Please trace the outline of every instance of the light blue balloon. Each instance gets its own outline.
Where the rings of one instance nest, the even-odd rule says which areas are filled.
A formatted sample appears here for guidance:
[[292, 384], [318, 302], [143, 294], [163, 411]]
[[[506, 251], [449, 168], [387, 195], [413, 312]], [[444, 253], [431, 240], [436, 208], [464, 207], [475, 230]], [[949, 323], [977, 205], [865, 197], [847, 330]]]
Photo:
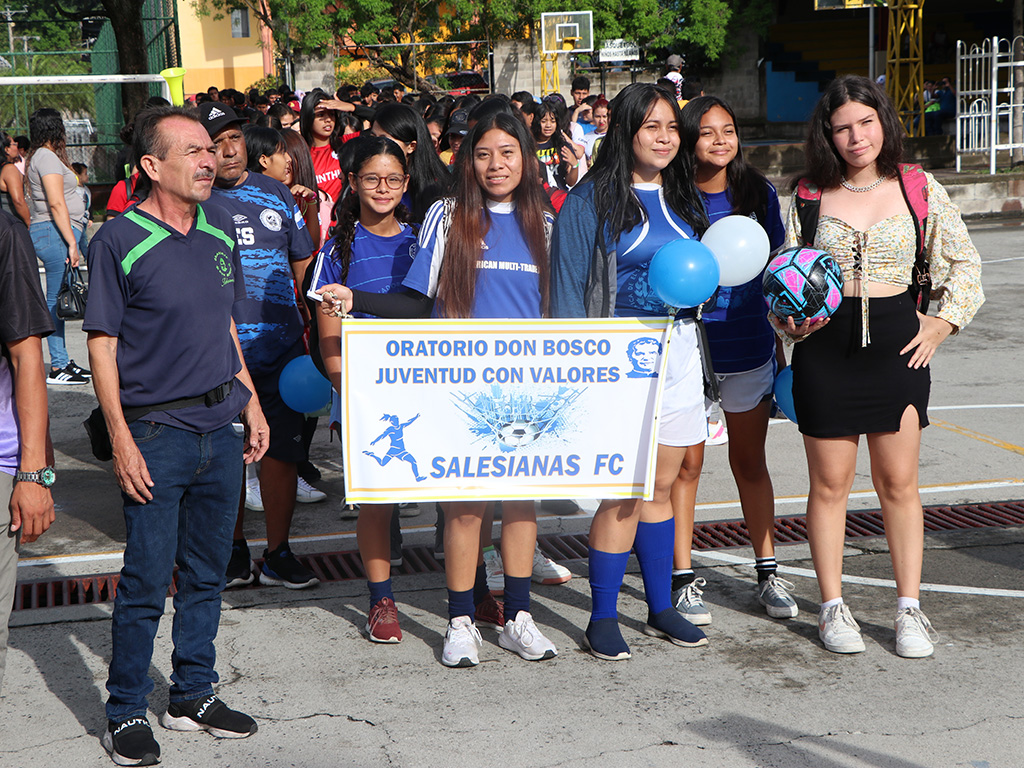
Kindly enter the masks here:
[[793, 391], [793, 374], [791, 366], [787, 366], [777, 373], [773, 388], [773, 395], [778, 406], [785, 416], [794, 423], [798, 423], [795, 410]]
[[720, 271], [716, 258], [708, 247], [695, 239], [680, 238], [664, 245], [656, 252], [649, 265], [649, 282], [660, 299], [670, 306], [678, 308], [690, 308], [698, 306], [708, 300], [719, 285]]
[[300, 413], [310, 413], [320, 410], [329, 402], [331, 395], [331, 384], [318, 370], [308, 354], [291, 360], [283, 369], [279, 378], [279, 389], [281, 397], [289, 408]]

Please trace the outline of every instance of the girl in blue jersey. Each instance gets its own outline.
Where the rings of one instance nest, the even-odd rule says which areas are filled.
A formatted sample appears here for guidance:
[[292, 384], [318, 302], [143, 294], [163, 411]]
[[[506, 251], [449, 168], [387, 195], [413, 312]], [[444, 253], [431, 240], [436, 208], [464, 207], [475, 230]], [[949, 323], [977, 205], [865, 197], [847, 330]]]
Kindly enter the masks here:
[[[509, 111], [488, 115], [474, 126], [460, 148], [455, 168], [454, 197], [438, 201], [428, 210], [419, 239], [419, 251], [405, 281], [409, 294], [380, 297], [338, 286], [325, 287], [325, 313], [339, 305], [384, 316], [416, 317], [430, 312], [434, 317], [467, 318], [537, 318], [546, 314], [549, 264], [547, 238], [552, 219], [545, 194], [539, 184], [539, 167], [532, 138], [522, 122]], [[447, 503], [444, 544], [450, 618], [441, 659], [446, 666], [461, 667], [478, 665], [482, 641], [473, 616], [482, 620], [481, 606], [493, 602], [487, 587], [480, 540], [485, 501]], [[504, 614], [491, 620], [502, 627], [498, 644], [528, 660], [551, 659], [558, 653], [554, 645], [537, 628], [530, 613], [530, 586], [537, 529], [533, 502], [504, 501], [501, 544], [504, 573]], [[329, 288], [338, 301], [327, 298]]]
[[[359, 138], [348, 183], [353, 192], [336, 206], [334, 235], [319, 252], [311, 281], [311, 291], [316, 297], [335, 286], [343, 284], [355, 289], [381, 294], [399, 291], [412, 262], [411, 250], [416, 242], [415, 231], [406, 223], [409, 213], [400, 202], [409, 182], [405, 153], [390, 139], [374, 136]], [[397, 643], [402, 637], [390, 579], [391, 504], [363, 504], [360, 508], [356, 531], [360, 554], [366, 572], [370, 597], [370, 607], [366, 630], [372, 642]], [[341, 318], [334, 316], [321, 316], [318, 322], [320, 350], [334, 390], [341, 394]], [[332, 413], [332, 421], [340, 420], [340, 413]], [[335, 397], [333, 411], [339, 404]]]
[[[690, 156], [680, 152], [679, 109], [672, 96], [650, 84], [631, 84], [612, 101], [608, 133], [589, 175], [569, 194], [557, 220], [552, 245], [551, 315], [560, 317], [659, 316], [675, 313], [654, 294], [648, 279], [649, 262], [661, 246], [676, 239], [697, 237], [708, 224], [694, 183]], [[660, 419], [654, 498], [649, 503], [636, 499], [603, 501], [595, 515], [590, 534], [589, 566], [593, 613], [583, 641], [596, 657], [611, 660], [628, 659], [631, 653], [618, 628], [616, 604], [631, 546], [639, 561], [649, 610], [644, 632], [684, 646], [706, 645], [707, 637], [673, 608], [670, 589], [675, 525], [669, 496], [689, 447], [703, 444], [706, 434], [702, 370], [693, 311], [679, 312], [672, 326]]]
[[[729, 457], [750, 539], [755, 553], [758, 584], [755, 595], [771, 617], [788, 618], [798, 615], [797, 605], [789, 593], [793, 585], [777, 577], [773, 537], [774, 523], [774, 493], [766, 462], [765, 447], [777, 358], [782, 357], [775, 334], [768, 323], [761, 274], [741, 286], [721, 287], [714, 302], [702, 312], [729, 434]], [[772, 250], [782, 246], [785, 236], [776, 190], [763, 174], [744, 160], [737, 133], [735, 116], [729, 105], [715, 96], [702, 96], [689, 101], [682, 111], [683, 150], [694, 158], [697, 184], [711, 223], [730, 215], [751, 216], [765, 228]], [[697, 625], [711, 624], [711, 616], [701, 596], [706, 581], [695, 577], [690, 560], [694, 512], [693, 498], [681, 492], [673, 497], [677, 526], [673, 597], [679, 611]]]

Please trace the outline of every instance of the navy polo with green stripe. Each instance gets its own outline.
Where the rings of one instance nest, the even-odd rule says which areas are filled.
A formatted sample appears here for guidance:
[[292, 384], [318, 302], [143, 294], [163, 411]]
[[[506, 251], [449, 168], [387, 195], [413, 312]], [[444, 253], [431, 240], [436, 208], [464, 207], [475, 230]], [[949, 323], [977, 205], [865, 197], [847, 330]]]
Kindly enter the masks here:
[[[246, 295], [232, 218], [222, 207], [209, 202], [198, 205], [193, 225], [185, 235], [135, 206], [103, 225], [91, 241], [88, 252], [89, 296], [83, 329], [117, 337], [117, 363], [122, 407], [151, 405], [200, 395], [232, 379], [242, 368], [229, 330], [234, 308]], [[248, 401], [249, 391], [237, 381], [230, 397], [212, 408], [204, 405], [164, 412], [150, 412], [144, 419], [203, 434], [230, 423]]]

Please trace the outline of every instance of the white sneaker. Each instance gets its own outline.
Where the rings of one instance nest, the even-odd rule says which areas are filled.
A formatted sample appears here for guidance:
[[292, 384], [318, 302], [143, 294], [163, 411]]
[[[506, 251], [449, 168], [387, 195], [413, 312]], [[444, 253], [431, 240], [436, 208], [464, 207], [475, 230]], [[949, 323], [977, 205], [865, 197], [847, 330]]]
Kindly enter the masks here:
[[703, 588], [707, 583], [705, 579], [701, 577], [672, 592], [672, 600], [675, 607], [684, 618], [695, 626], [705, 626], [712, 624], [712, 617], [702, 597], [703, 593]]
[[565, 567], [555, 563], [541, 552], [537, 544], [535, 548], [531, 578], [533, 582], [548, 585], [564, 584], [572, 578], [572, 573]]
[[519, 611], [514, 621], [510, 620], [506, 622], [504, 627], [498, 638], [498, 643], [502, 648], [516, 653], [526, 660], [533, 661], [550, 659], [557, 656], [557, 650], [554, 644], [545, 637], [537, 627], [530, 613], [526, 611]]
[[482, 646], [482, 638], [470, 616], [460, 616], [450, 620], [446, 633], [442, 656], [442, 663], [449, 667], [467, 667], [479, 665], [479, 651]]
[[296, 501], [300, 503], [314, 503], [323, 501], [328, 497], [325, 493], [312, 486], [300, 476], [297, 479]]
[[827, 650], [836, 653], [856, 653], [865, 651], [865, 646], [861, 637], [859, 624], [853, 618], [849, 608], [844, 602], [830, 607], [819, 614], [819, 637]]
[[728, 443], [728, 434], [726, 426], [723, 421], [718, 422], [708, 422], [708, 436], [705, 442], [706, 446], [716, 446]]
[[503, 565], [500, 554], [496, 548], [483, 553], [484, 564], [486, 573], [487, 586], [490, 592], [495, 595], [499, 595], [503, 594], [504, 588], [504, 578]]
[[897, 655], [906, 658], [923, 658], [932, 655], [934, 649], [933, 642], [937, 640], [937, 636], [929, 620], [919, 608], [906, 608], [898, 612], [895, 621]]
[[247, 480], [246, 484], [245, 499], [245, 508], [252, 511], [259, 512], [263, 512], [264, 508], [262, 500], [260, 486], [257, 478], [254, 482]]

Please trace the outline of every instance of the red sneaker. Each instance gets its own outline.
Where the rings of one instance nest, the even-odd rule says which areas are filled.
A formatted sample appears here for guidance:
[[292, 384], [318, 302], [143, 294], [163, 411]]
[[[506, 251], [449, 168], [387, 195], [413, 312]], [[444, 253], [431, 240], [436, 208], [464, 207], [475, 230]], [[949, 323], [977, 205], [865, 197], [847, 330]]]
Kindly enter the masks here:
[[482, 603], [476, 607], [474, 619], [477, 626], [483, 626], [500, 630], [504, 628], [505, 620], [503, 602], [496, 600], [494, 596], [488, 593], [488, 594]]
[[399, 643], [402, 639], [402, 634], [399, 625], [396, 605], [392, 599], [384, 597], [374, 605], [370, 611], [365, 629], [370, 641], [378, 643]]

